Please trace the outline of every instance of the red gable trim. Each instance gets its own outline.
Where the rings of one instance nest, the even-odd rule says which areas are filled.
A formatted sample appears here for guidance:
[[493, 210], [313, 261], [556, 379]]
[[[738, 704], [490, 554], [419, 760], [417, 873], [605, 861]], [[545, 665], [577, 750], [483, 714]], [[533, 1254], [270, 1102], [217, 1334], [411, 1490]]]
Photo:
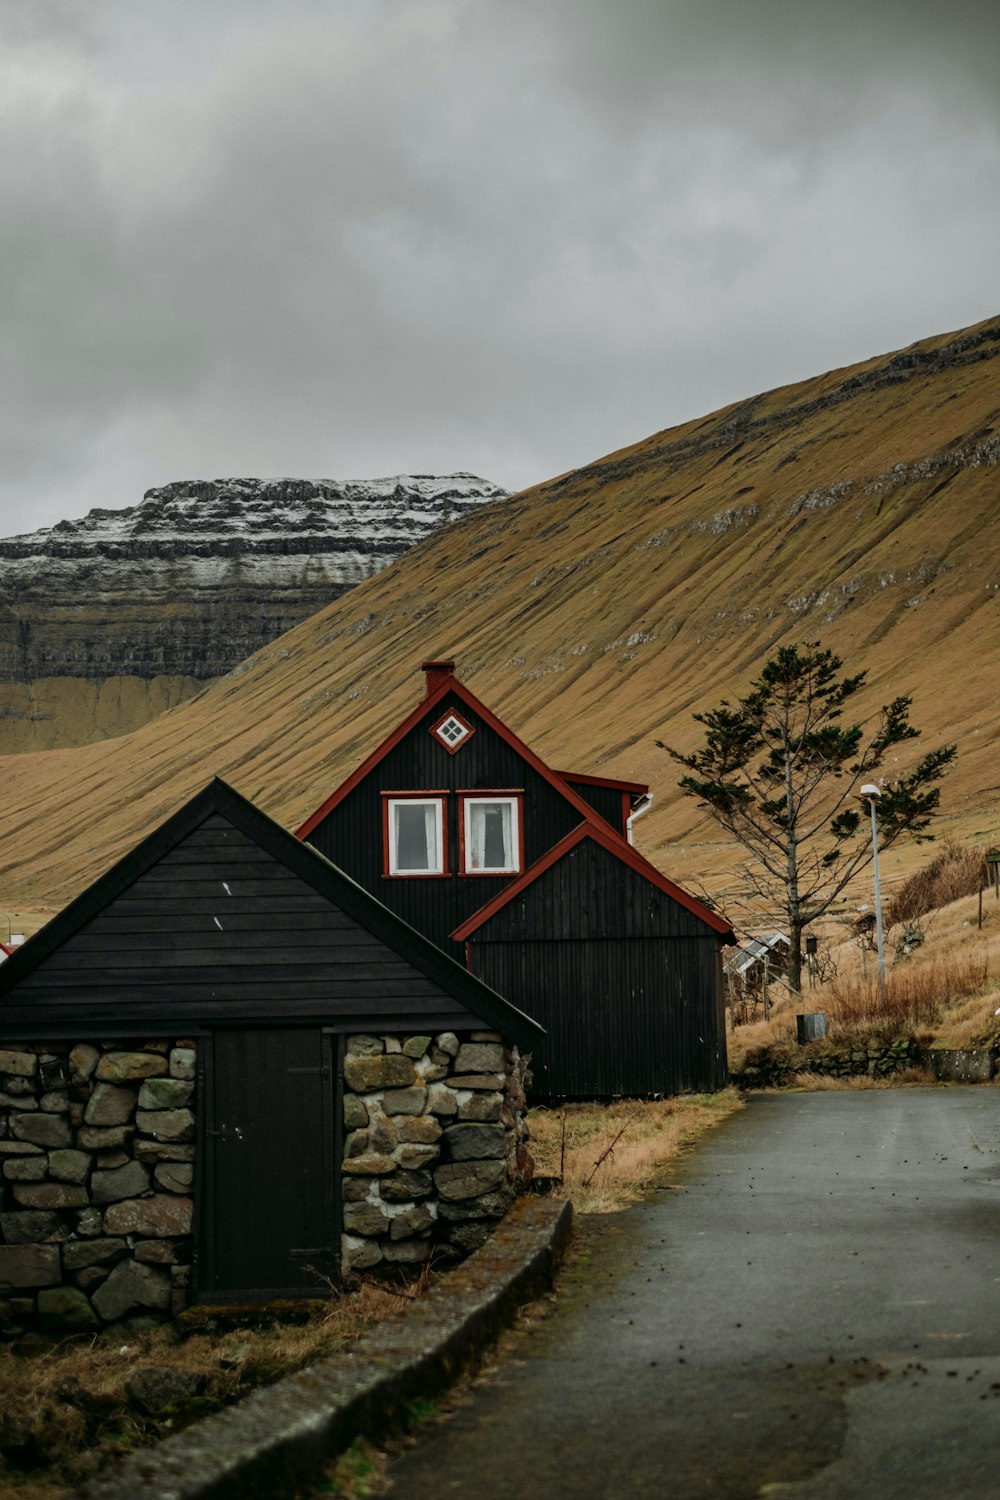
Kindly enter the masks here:
[[428, 712], [450, 694], [466, 705], [506, 742], [533, 769], [570, 803], [589, 824], [598, 820], [605, 827], [604, 821], [572, 788], [559, 773], [554, 772], [468, 689], [453, 676], [448, 676], [427, 696], [367, 758], [306, 820], [296, 831], [297, 838], [305, 839], [328, 814], [375, 769], [382, 760], [418, 725]]
[[607, 778], [588, 774], [565, 771], [557, 771], [557, 775], [564, 780], [571, 783], [619, 790], [639, 795], [643, 795], [649, 792], [648, 784], [614, 778]]
[[11, 946], [0, 940], [0, 949], [5, 955], [10, 956], [14, 954], [16, 950], [16, 946]]
[[728, 922], [666, 877], [632, 846], [602, 823], [589, 822], [576, 827], [518, 878], [500, 892], [453, 931], [451, 936], [454, 941], [465, 942], [494, 915], [561, 859], [585, 838], [590, 838], [645, 878], [729, 942], [735, 942], [734, 934]]

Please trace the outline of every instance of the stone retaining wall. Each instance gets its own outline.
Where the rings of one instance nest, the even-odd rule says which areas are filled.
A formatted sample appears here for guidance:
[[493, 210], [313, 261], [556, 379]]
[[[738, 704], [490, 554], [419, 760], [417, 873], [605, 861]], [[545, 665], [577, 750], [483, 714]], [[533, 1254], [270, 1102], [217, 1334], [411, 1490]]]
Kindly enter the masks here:
[[10, 1329], [36, 1322], [54, 1332], [85, 1332], [130, 1315], [167, 1316], [185, 1306], [190, 1268], [195, 1117], [192, 1108], [196, 1056], [193, 1042], [21, 1045], [0, 1051], [0, 1321]]
[[[86, 1332], [126, 1318], [171, 1316], [186, 1306], [193, 1248], [192, 1220], [196, 1122], [194, 1110], [196, 1047], [190, 1040], [127, 1043], [19, 1045], [0, 1051], [0, 1323], [8, 1333], [35, 1323], [52, 1332]], [[344, 1064], [343, 1263], [344, 1271], [420, 1265], [440, 1246], [457, 1258], [481, 1246], [532, 1172], [524, 1116], [526, 1059], [492, 1033], [348, 1037]]]
[[813, 1072], [835, 1077], [864, 1075], [881, 1076], [925, 1064], [925, 1055], [915, 1040], [861, 1047], [834, 1049], [818, 1052], [802, 1047], [781, 1046], [758, 1048], [748, 1053], [742, 1069], [731, 1074], [731, 1082], [738, 1087], [746, 1089], [784, 1086], [793, 1074], [800, 1072]]
[[353, 1036], [347, 1039], [344, 1068], [344, 1120], [347, 1131], [343, 1164], [344, 1268], [359, 1270], [425, 1261], [437, 1245], [459, 1256], [480, 1247], [512, 1202], [518, 1187], [534, 1170], [527, 1147], [524, 1087], [527, 1060], [492, 1032], [475, 1032], [465, 1039], [453, 1033], [393, 1037]]

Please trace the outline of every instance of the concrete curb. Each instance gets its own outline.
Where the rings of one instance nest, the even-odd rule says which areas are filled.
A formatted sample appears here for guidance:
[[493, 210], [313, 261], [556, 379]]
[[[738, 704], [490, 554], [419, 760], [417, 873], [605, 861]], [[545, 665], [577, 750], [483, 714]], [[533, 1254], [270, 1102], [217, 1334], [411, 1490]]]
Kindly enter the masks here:
[[492, 1343], [523, 1303], [550, 1286], [571, 1234], [573, 1205], [530, 1196], [519, 1199], [487, 1243], [422, 1298], [386, 1320], [346, 1353], [290, 1376], [149, 1449], [135, 1453], [74, 1493], [80, 1500], [226, 1500], [284, 1496], [362, 1435], [374, 1441], [404, 1423], [409, 1403], [439, 1394]]

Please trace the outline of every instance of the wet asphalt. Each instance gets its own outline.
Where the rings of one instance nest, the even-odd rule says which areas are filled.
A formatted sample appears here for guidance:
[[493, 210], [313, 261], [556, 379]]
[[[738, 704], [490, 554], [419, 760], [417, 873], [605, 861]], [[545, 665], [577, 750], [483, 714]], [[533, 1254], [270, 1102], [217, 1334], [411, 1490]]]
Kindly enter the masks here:
[[518, 1336], [499, 1368], [390, 1468], [390, 1494], [397, 1500], [572, 1500], [772, 1497], [817, 1500], [1000, 1500], [1000, 1087], [979, 1087], [760, 1096], [703, 1143], [652, 1202], [584, 1226], [549, 1316]]

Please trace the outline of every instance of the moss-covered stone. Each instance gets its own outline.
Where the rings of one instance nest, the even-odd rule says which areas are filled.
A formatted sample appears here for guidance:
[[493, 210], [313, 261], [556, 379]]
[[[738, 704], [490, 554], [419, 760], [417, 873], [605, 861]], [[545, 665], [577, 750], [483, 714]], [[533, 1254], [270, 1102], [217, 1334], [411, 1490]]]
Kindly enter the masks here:
[[61, 1286], [40, 1291], [38, 1295], [38, 1314], [42, 1328], [47, 1331], [68, 1333], [93, 1331], [100, 1327], [100, 1321], [84, 1292], [75, 1287]]
[[415, 1082], [416, 1074], [413, 1060], [399, 1053], [369, 1057], [347, 1058], [344, 1065], [344, 1080], [347, 1088], [359, 1093], [365, 1093], [377, 1090], [409, 1087]]
[[368, 1110], [363, 1100], [356, 1094], [348, 1092], [344, 1094], [343, 1109], [344, 1126], [349, 1130], [363, 1129], [367, 1126], [369, 1118]]
[[109, 1051], [102, 1056], [96, 1068], [96, 1077], [104, 1082], [118, 1083], [141, 1080], [166, 1074], [169, 1066], [167, 1059], [160, 1055], [145, 1051], [139, 1052]]

